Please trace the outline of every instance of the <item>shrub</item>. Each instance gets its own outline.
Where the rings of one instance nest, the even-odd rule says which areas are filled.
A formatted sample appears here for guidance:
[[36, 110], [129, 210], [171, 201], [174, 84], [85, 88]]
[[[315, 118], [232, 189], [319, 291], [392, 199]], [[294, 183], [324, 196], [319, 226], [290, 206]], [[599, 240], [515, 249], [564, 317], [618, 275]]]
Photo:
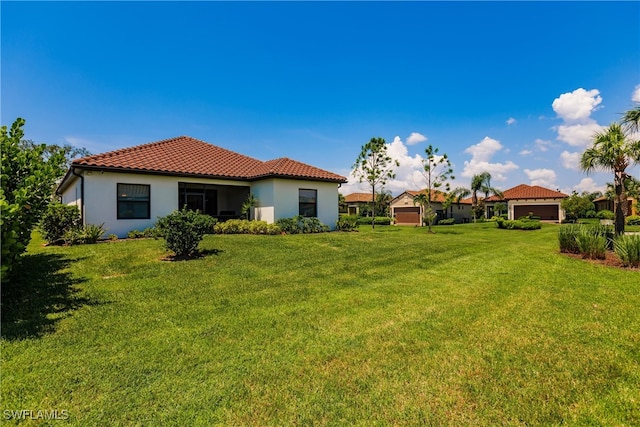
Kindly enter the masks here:
[[149, 227], [142, 231], [142, 237], [158, 239], [158, 238], [162, 238], [162, 232], [156, 227]]
[[198, 211], [194, 211], [184, 208], [181, 210], [177, 210], [166, 216], [158, 219], [156, 226], [165, 240], [165, 247], [177, 256], [189, 256], [196, 253], [199, 244], [206, 233], [211, 231], [213, 226], [213, 218], [207, 215], [202, 214]]
[[614, 239], [613, 243], [615, 252], [622, 262], [624, 266], [631, 267], [640, 267], [640, 235], [627, 235], [621, 235]]
[[145, 237], [143, 232], [135, 229], [130, 231], [127, 234], [127, 238], [132, 239], [140, 238]]
[[561, 253], [572, 253], [576, 254], [580, 252], [577, 241], [577, 236], [583, 226], [575, 224], [569, 224], [567, 225], [561, 225], [559, 229], [558, 236]]
[[640, 225], [640, 216], [636, 215], [631, 215], [626, 218], [626, 224], [629, 225]]
[[609, 210], [602, 210], [598, 212], [597, 212], [596, 216], [600, 219], [604, 219], [611, 220], [615, 219], [615, 213]]
[[40, 223], [40, 230], [44, 239], [51, 244], [62, 243], [65, 231], [80, 227], [80, 213], [78, 207], [74, 205], [66, 205], [59, 203], [51, 203], [45, 212]]
[[280, 227], [275, 224], [269, 224], [265, 221], [260, 221], [254, 220], [250, 221], [245, 219], [233, 219], [218, 223], [214, 227], [214, 232], [217, 234], [257, 234], [274, 235], [282, 233]]
[[358, 218], [358, 224], [361, 225], [371, 225], [374, 220], [375, 220], [375, 225], [390, 225], [391, 223], [391, 218], [389, 217], [362, 217]]
[[438, 221], [437, 225], [454, 225], [455, 223], [455, 219], [453, 218], [448, 218], [450, 219], [445, 219]]
[[336, 230], [341, 231], [353, 231], [357, 230], [358, 226], [358, 217], [353, 215], [341, 215], [336, 222]]
[[68, 246], [78, 245], [83, 243], [82, 231], [78, 228], [72, 228], [65, 231], [62, 239], [64, 244]]
[[111, 241], [115, 241], [118, 240], [118, 236], [115, 234], [109, 234], [107, 237], [107, 239]]
[[292, 218], [282, 218], [276, 221], [276, 225], [280, 227], [281, 231], [288, 234], [311, 233], [320, 233], [329, 231], [329, 227], [325, 225], [316, 217], [304, 217], [299, 215]]
[[95, 225], [91, 224], [85, 226], [80, 229], [80, 235], [83, 243], [88, 244], [93, 244], [97, 242], [97, 241], [101, 239], [105, 231], [104, 227], [104, 223], [100, 225]]
[[530, 220], [526, 219], [512, 220], [505, 220], [501, 218], [497, 219], [496, 222], [498, 228], [514, 230], [514, 229], [521, 230], [533, 230], [540, 229], [541, 225], [539, 221]]
[[586, 212], [585, 217], [586, 218], [596, 218], [597, 216], [597, 214], [595, 210], [590, 210]]
[[592, 259], [604, 259], [606, 254], [608, 244], [606, 236], [598, 233], [594, 233], [593, 230], [588, 227], [582, 227], [577, 234], [576, 237], [577, 244], [580, 252], [584, 257]]

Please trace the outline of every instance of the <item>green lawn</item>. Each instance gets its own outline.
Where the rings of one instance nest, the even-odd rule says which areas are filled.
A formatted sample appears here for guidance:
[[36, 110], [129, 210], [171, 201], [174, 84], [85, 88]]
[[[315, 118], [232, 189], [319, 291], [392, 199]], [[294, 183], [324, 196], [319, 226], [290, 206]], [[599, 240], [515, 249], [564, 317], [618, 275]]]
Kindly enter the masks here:
[[25, 257], [21, 288], [3, 287], [1, 405], [3, 421], [12, 410], [65, 410], [69, 420], [49, 422], [53, 425], [262, 425], [640, 425], [640, 272], [596, 265], [559, 254], [555, 224], [527, 232], [497, 229], [493, 223], [435, 227], [436, 234], [428, 235], [424, 229], [396, 227], [361, 228], [361, 232], [286, 236], [207, 236], [201, 246], [208, 252], [202, 259], [174, 262], [164, 261], [161, 240], [123, 241], [84, 246], [43, 248], [37, 239]]

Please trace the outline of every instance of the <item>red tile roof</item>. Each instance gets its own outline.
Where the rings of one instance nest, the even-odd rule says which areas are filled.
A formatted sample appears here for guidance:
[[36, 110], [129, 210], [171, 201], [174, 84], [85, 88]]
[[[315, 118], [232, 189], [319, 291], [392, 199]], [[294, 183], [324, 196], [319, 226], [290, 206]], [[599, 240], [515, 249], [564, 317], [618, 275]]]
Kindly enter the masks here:
[[366, 202], [371, 202], [372, 200], [372, 194], [370, 193], [352, 193], [345, 196], [345, 202], [349, 203]]
[[281, 158], [265, 162], [186, 136], [179, 137], [123, 149], [74, 160], [72, 165], [89, 169], [98, 169], [124, 171], [146, 172], [159, 174], [197, 176], [228, 179], [251, 180], [269, 177], [278, 177], [340, 182], [347, 182], [345, 177], [287, 158]]
[[538, 186], [531, 186], [524, 184], [522, 184], [507, 190], [503, 191], [504, 198], [500, 198], [494, 195], [486, 199], [486, 201], [514, 200], [515, 199], [542, 199], [565, 198], [570, 196], [563, 193]]
[[[437, 190], [431, 190], [431, 201], [434, 202], [441, 203], [445, 201], [445, 193]], [[427, 194], [427, 189], [416, 191], [412, 190], [408, 190], [405, 192], [414, 197], [420, 194]], [[465, 198], [467, 199], [462, 199], [457, 203], [464, 204], [471, 204], [471, 198]]]

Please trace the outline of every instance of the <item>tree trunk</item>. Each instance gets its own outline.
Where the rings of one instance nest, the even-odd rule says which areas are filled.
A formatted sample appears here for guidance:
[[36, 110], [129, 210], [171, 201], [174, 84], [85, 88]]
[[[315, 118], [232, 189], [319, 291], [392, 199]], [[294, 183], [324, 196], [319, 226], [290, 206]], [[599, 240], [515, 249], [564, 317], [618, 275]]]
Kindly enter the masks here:
[[376, 186], [372, 185], [372, 230], [374, 230], [375, 226], [375, 187]]
[[624, 173], [616, 170], [614, 181], [616, 197], [615, 216], [615, 234], [618, 235], [624, 234], [625, 230], [625, 221], [626, 199], [624, 184]]
[[478, 202], [477, 195], [475, 191], [473, 191], [472, 194], [472, 212], [473, 220], [474, 224], [476, 222], [476, 218], [477, 206]]

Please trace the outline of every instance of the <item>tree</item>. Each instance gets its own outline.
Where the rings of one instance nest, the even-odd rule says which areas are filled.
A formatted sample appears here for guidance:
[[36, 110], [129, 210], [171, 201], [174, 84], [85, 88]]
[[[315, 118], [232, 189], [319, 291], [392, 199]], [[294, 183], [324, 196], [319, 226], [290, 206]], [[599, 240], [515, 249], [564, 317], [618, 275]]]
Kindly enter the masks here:
[[372, 211], [374, 219], [372, 222], [372, 230], [375, 226], [375, 201], [376, 187], [385, 185], [388, 180], [395, 178], [394, 167], [399, 167], [399, 162], [391, 158], [387, 153], [387, 148], [386, 141], [382, 138], [372, 138], [369, 142], [362, 146], [361, 151], [352, 168], [354, 176], [361, 182], [365, 181], [371, 186], [372, 192]]
[[414, 196], [413, 200], [414, 206], [419, 204], [422, 208], [423, 213], [422, 218], [422, 223], [426, 222], [431, 224], [437, 215], [435, 213], [432, 209], [429, 202], [429, 198], [426, 193], [422, 192], [415, 196]]
[[376, 207], [376, 211], [379, 216], [386, 216], [386, 217], [390, 216], [390, 203], [393, 198], [390, 192], [383, 189], [376, 195], [375, 203]]
[[502, 212], [507, 210], [507, 204], [503, 202], [499, 202], [495, 203], [493, 208], [496, 215], [500, 216], [502, 213]]
[[454, 203], [459, 203], [462, 198], [468, 196], [469, 190], [462, 187], [458, 187], [445, 193], [444, 200], [442, 204], [445, 216], [445, 219], [447, 219], [449, 215], [449, 211]]
[[24, 119], [18, 117], [11, 127], [9, 132], [6, 125], [0, 129], [1, 149], [1, 176], [0, 205], [2, 256], [1, 276], [3, 281], [10, 279], [20, 255], [26, 248], [30, 240], [31, 232], [40, 219], [51, 200], [52, 189], [57, 179], [61, 177], [64, 172], [64, 153], [58, 151], [51, 153], [46, 153], [46, 144], [37, 144], [26, 145], [22, 143]]
[[[91, 153], [86, 148], [80, 147], [75, 147], [69, 144], [60, 145], [54, 144], [46, 144], [42, 156], [45, 160], [62, 153], [64, 157], [63, 169], [68, 169], [71, 165], [74, 159], [78, 158], [91, 156]], [[33, 150], [40, 145], [32, 140], [26, 139], [20, 140], [20, 148], [24, 150]]]
[[626, 198], [625, 181], [629, 175], [624, 171], [631, 165], [640, 163], [640, 141], [635, 141], [628, 138], [620, 124], [613, 123], [604, 131], [595, 133], [592, 146], [586, 149], [581, 158], [581, 169], [588, 174], [597, 170], [613, 172], [614, 176], [615, 202], [615, 234], [624, 234], [625, 224]]
[[441, 192], [448, 193], [450, 189], [449, 179], [454, 179], [452, 166], [446, 154], [438, 156], [438, 149], [430, 145], [425, 149], [426, 159], [423, 160], [423, 174], [426, 180], [427, 185], [426, 190], [426, 197], [427, 195], [426, 205], [428, 233], [432, 232], [431, 228], [435, 217], [431, 199], [433, 192]]
[[587, 217], [587, 212], [596, 210], [589, 193], [580, 195], [575, 192], [573, 194], [561, 202], [561, 207], [565, 210], [567, 219], [570, 220], [575, 220]]
[[640, 130], [640, 105], [636, 105], [633, 109], [626, 111], [621, 121], [624, 128], [630, 133], [639, 132]]
[[[472, 176], [471, 187], [468, 191], [464, 193], [463, 198], [470, 194], [472, 197], [472, 213], [474, 222], [476, 222], [477, 217], [484, 213], [484, 200], [492, 194], [502, 198], [503, 196], [501, 191], [491, 186], [490, 179], [491, 181], [491, 174], [487, 172], [483, 172]], [[484, 193], [485, 199], [478, 199], [478, 192]]]

